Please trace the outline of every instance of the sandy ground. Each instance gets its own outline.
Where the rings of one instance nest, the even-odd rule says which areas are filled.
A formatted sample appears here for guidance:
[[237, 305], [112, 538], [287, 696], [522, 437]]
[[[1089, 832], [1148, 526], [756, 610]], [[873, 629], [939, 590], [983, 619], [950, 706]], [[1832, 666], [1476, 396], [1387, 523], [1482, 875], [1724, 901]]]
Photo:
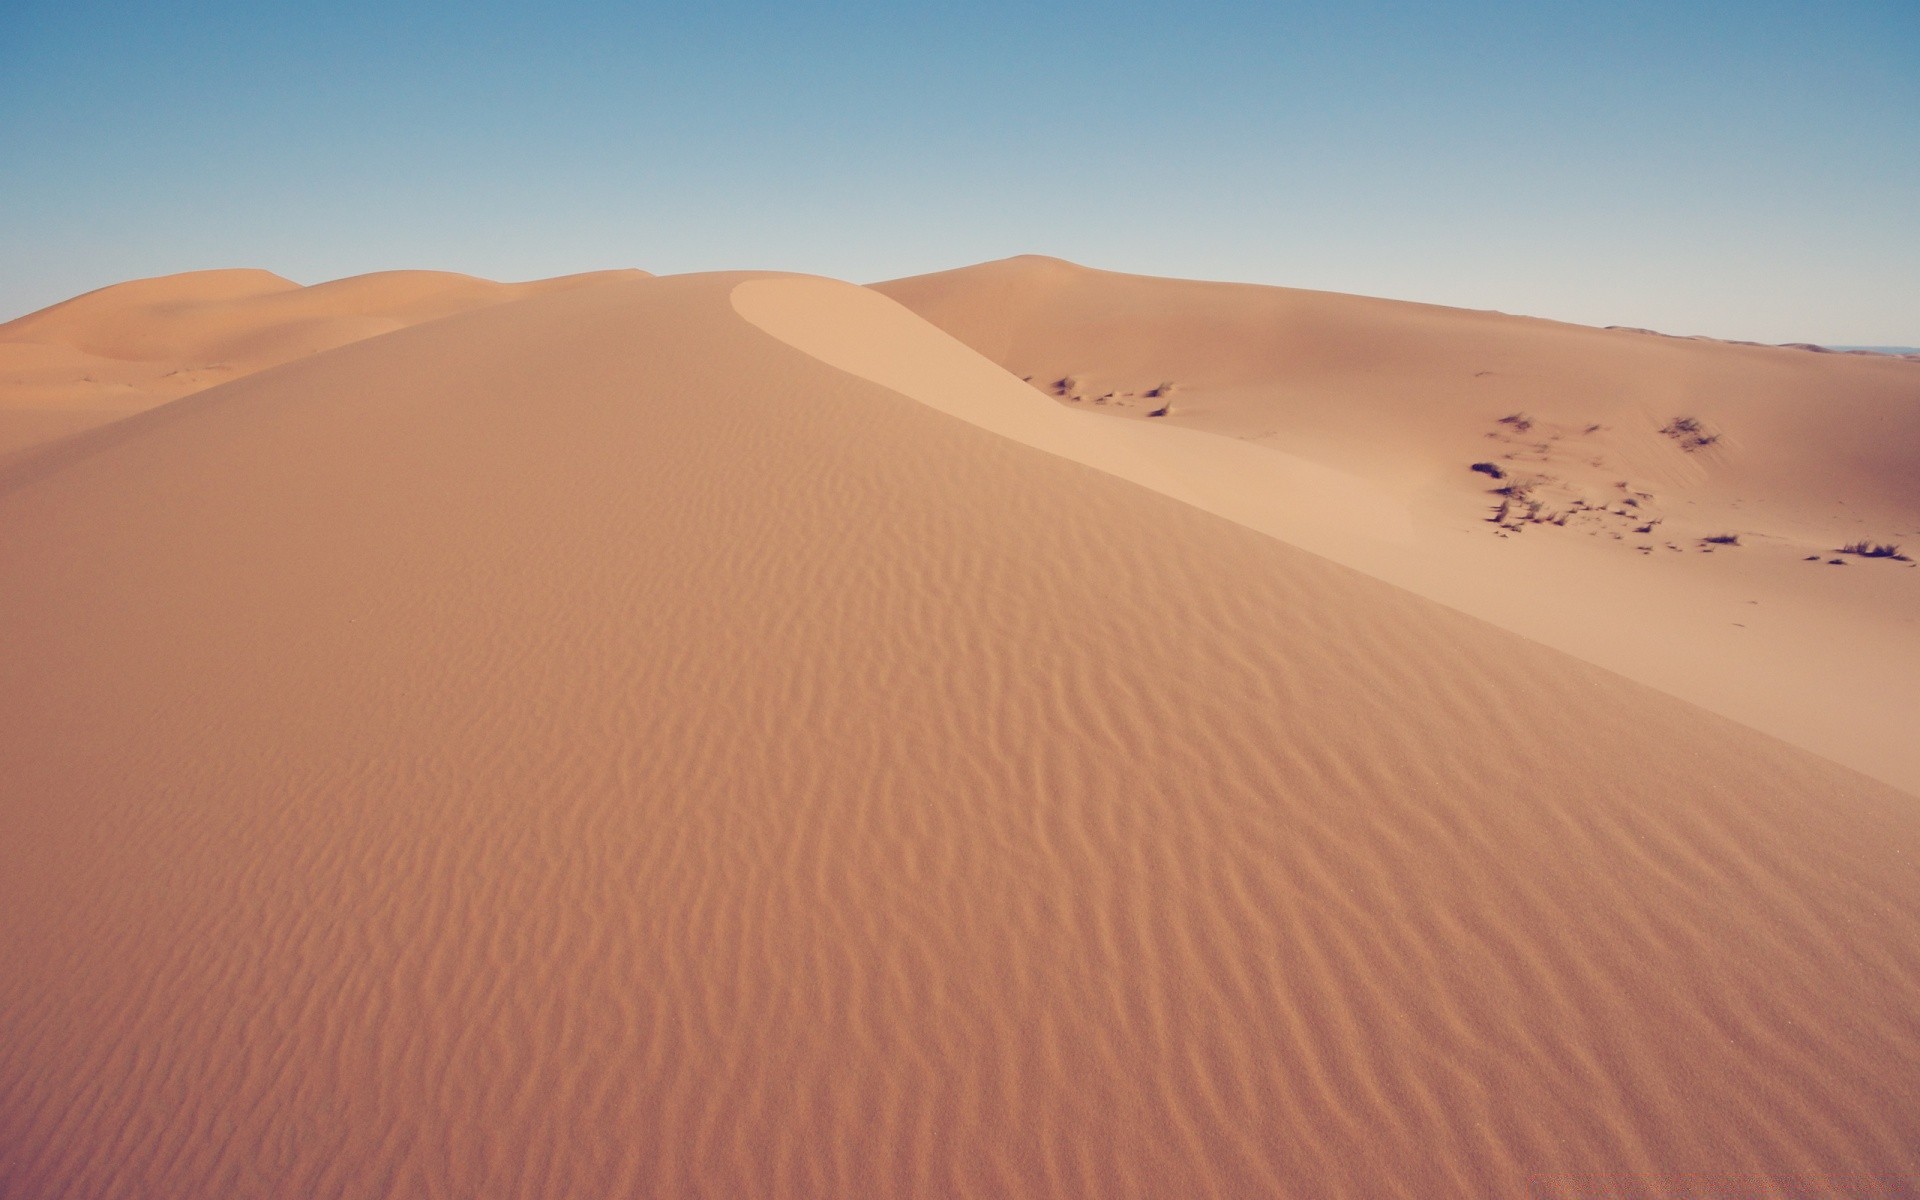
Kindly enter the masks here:
[[[419, 321], [27, 449], [0, 470], [0, 963], [0, 1196], [48, 1196], [1912, 1196], [1920, 1160], [1909, 1114], [1920, 1109], [1920, 809], [1912, 797], [1786, 741], [1272, 536], [1293, 495], [1389, 541], [1440, 527], [1447, 494], [1492, 554], [1564, 544], [1618, 568], [1680, 571], [1562, 525], [1498, 536], [1472, 472], [1413, 504], [1384, 469], [1211, 430], [1170, 416], [1126, 422], [1030, 386], [873, 290], [805, 277], [606, 278]], [[1904, 504], [1898, 473], [1845, 485], [1882, 521]], [[1902, 564], [1860, 561], [1822, 573], [1902, 584]], [[1697, 573], [1737, 562], [1727, 551], [1664, 551]], [[1678, 454], [1663, 500], [1680, 492], [1709, 449]], [[1520, 450], [1471, 427], [1459, 437], [1487, 459]], [[1892, 435], [1860, 450], [1862, 473], [1898, 456]]]
[[1144, 422], [1137, 453], [1161, 459], [1196, 502], [1288, 541], [1736, 719], [1920, 795], [1920, 565], [1839, 552], [1862, 539], [1920, 559], [1920, 361], [1674, 338], [1327, 293], [1125, 276], [1029, 257], [877, 286], [1068, 408]]

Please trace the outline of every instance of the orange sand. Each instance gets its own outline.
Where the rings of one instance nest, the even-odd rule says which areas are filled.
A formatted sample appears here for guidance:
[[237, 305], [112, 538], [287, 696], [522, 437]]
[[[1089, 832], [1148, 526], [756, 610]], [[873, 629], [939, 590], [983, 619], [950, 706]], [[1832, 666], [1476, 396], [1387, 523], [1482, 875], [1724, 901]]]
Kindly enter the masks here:
[[[1151, 456], [1201, 504], [1302, 547], [1736, 719], [1920, 795], [1920, 565], [1836, 554], [1850, 542], [1895, 543], [1920, 560], [1920, 362], [1675, 338], [1328, 293], [1126, 276], [1026, 257], [877, 286], [1069, 409], [1127, 418], [1132, 457]], [[1512, 483], [1528, 486], [1502, 526], [1490, 522]], [[1660, 432], [1687, 416], [1701, 425], [1698, 434]], [[1470, 470], [1477, 461], [1501, 467], [1503, 481]], [[1166, 381], [1170, 396], [1145, 396]]]
[[[1901, 1197], [1920, 1179], [1920, 802], [1822, 757], [1269, 536], [1275, 497], [1342, 485], [1326, 462], [1170, 424], [1078, 415], [867, 289], [801, 277], [715, 275], [592, 281], [371, 336], [38, 448], [0, 469], [0, 1122], [0, 1196], [730, 1196]], [[1248, 469], [1233, 447], [1287, 464], [1273, 494], [1217, 490]], [[1355, 519], [1376, 533], [1429, 520], [1391, 502]]]
[[16, 452], [278, 364], [431, 319], [524, 296], [644, 273], [614, 270], [511, 286], [444, 272], [391, 271], [304, 287], [262, 270], [217, 270], [140, 280], [104, 288], [0, 326], [0, 462]]

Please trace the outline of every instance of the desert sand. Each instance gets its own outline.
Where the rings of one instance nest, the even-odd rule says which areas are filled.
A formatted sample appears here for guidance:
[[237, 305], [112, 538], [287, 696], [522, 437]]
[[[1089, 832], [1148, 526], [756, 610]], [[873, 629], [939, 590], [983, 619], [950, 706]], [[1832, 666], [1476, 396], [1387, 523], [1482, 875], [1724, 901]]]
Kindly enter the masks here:
[[1192, 500], [1281, 538], [1920, 793], [1920, 569], [1912, 562], [1842, 553], [1860, 541], [1920, 557], [1920, 362], [1725, 343], [1318, 292], [1126, 276], [1029, 256], [877, 287], [1069, 408], [1152, 422], [1135, 440], [1182, 480]]
[[[1737, 676], [1661, 685], [1644, 634], [1719, 620], [1728, 579], [1793, 611], [1767, 645], [1846, 646], [1853, 621], [1895, 638], [1863, 684], [1909, 729], [1915, 572], [1895, 560], [1804, 563], [1802, 547], [1914, 530], [1916, 363], [1704, 343], [1273, 289], [1143, 281], [1024, 259], [872, 289], [796, 275], [607, 276], [440, 311], [284, 359], [263, 350], [252, 373], [19, 449], [0, 474], [0, 1196], [1903, 1197], [1920, 1181], [1920, 811], [1899, 745], [1839, 757], [1797, 697], [1763, 721], [1736, 713]], [[125, 364], [180, 359], [107, 304], [57, 341], [5, 336]], [[257, 306], [286, 289], [250, 275], [186, 346], [282, 337]], [[1615, 511], [1645, 491], [1683, 550], [1638, 551]], [[1568, 509], [1590, 490], [1612, 514], [1527, 521], [1530, 498]], [[1553, 477], [1505, 498], [1475, 460]], [[1738, 670], [1734, 653], [1673, 648], [1690, 671]], [[1707, 543], [1739, 501], [1741, 544]], [[1543, 587], [1500, 610], [1482, 592]], [[1810, 665], [1772, 690], [1820, 685]]]
[[101, 289], [0, 325], [0, 463], [13, 453], [298, 358], [424, 321], [530, 294], [643, 273], [616, 271], [505, 285], [449, 272], [388, 271], [306, 287], [262, 270], [213, 270], [134, 281]]

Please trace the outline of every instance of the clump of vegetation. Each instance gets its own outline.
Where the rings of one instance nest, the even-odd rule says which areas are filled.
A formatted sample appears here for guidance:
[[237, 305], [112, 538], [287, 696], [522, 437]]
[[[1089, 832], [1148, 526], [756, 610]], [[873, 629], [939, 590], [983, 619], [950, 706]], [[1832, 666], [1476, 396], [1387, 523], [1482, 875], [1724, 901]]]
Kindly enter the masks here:
[[1842, 553], [1868, 558], [1885, 558], [1897, 561], [1912, 561], [1909, 557], [1900, 552], [1900, 546], [1896, 544], [1876, 543], [1864, 540], [1847, 543], [1841, 549]]
[[1658, 431], [1675, 440], [1683, 451], [1691, 452], [1714, 445], [1720, 440], [1720, 435], [1707, 429], [1697, 418], [1689, 416], [1677, 416]]
[[1505, 470], [1495, 463], [1489, 462], [1478, 462], [1471, 465], [1472, 471], [1487, 475], [1496, 480], [1505, 478], [1506, 474]]
[[1498, 423], [1510, 426], [1517, 432], [1525, 433], [1533, 427], [1533, 420], [1529, 415], [1523, 412], [1515, 412], [1499, 419]]
[[1711, 544], [1736, 546], [1740, 545], [1740, 536], [1736, 533], [1724, 533], [1703, 537], [1703, 541]]
[[1177, 386], [1174, 381], [1164, 381], [1144, 394], [1149, 398], [1160, 398], [1170, 396]]

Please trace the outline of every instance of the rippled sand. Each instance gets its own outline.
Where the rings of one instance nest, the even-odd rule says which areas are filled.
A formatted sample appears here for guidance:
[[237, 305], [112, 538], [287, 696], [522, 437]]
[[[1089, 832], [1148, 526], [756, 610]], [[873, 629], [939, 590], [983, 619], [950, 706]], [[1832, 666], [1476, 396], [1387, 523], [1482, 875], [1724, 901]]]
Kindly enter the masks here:
[[1018, 406], [1052, 404], [1009, 377], [962, 395], [940, 390], [971, 359], [933, 327], [880, 323], [868, 292], [824, 281], [702, 276], [598, 283], [451, 316], [265, 371], [48, 447], [0, 474], [0, 1195], [13, 1196], [1908, 1196], [1920, 1174], [1920, 801], [1811, 754], [1056, 451]]

